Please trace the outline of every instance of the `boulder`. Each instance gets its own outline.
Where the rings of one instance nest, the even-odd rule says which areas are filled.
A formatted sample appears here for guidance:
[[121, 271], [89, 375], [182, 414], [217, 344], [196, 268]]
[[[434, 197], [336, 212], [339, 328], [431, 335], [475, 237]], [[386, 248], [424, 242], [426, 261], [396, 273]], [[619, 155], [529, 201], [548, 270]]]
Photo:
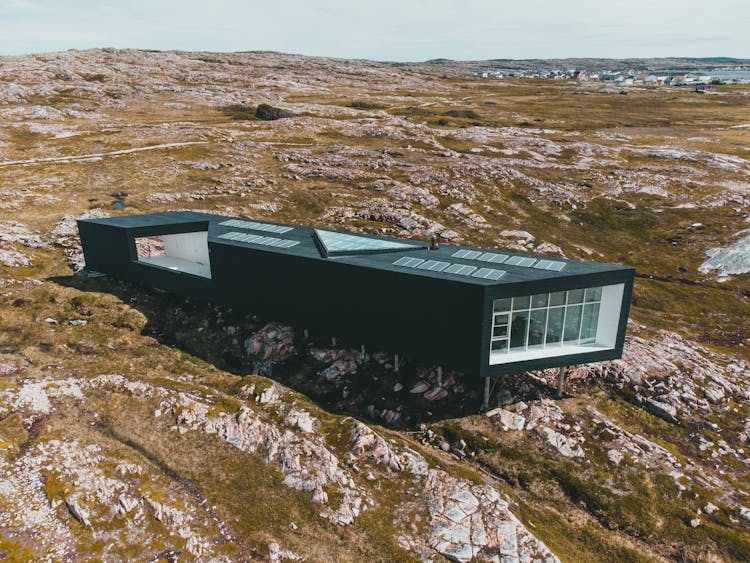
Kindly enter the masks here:
[[260, 104], [255, 111], [255, 117], [262, 120], [275, 120], [294, 117], [293, 113], [289, 111], [266, 104]]

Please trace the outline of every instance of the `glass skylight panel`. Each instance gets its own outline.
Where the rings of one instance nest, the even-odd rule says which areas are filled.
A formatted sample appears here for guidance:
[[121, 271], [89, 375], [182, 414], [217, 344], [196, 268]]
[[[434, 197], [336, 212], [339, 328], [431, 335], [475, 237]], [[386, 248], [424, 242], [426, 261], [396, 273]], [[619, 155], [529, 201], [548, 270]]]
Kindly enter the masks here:
[[261, 223], [250, 221], [245, 221], [236, 219], [232, 219], [218, 223], [222, 225], [246, 229], [282, 234], [293, 230], [293, 228], [288, 226]]
[[460, 264], [453, 264], [444, 270], [445, 273], [449, 273], [454, 274], [467, 276], [477, 269], [475, 266], [466, 265]]
[[521, 260], [518, 264], [518, 266], [527, 267], [531, 267], [536, 261], [536, 259], [528, 257], [526, 257], [521, 259]]
[[478, 256], [477, 259], [482, 261], [496, 263], [503, 263], [508, 257], [508, 255], [486, 252]]
[[325, 248], [326, 253], [331, 254], [339, 253], [356, 252], [399, 250], [420, 248], [423, 246], [418, 245], [374, 238], [363, 236], [324, 230], [319, 229], [315, 229], [315, 233], [318, 239]]
[[523, 257], [519, 256], [513, 256], [509, 258], [508, 258], [505, 263], [509, 265], [513, 265], [517, 266], [523, 259]]
[[560, 271], [565, 267], [565, 263], [563, 262], [555, 261], [546, 269], [554, 271]]
[[442, 271], [448, 267], [451, 263], [433, 260], [428, 260], [416, 266], [420, 269], [428, 270], [433, 271]]
[[482, 253], [479, 251], [469, 250], [465, 249], [461, 249], [452, 254], [452, 257], [460, 258], [473, 259], [477, 259]]

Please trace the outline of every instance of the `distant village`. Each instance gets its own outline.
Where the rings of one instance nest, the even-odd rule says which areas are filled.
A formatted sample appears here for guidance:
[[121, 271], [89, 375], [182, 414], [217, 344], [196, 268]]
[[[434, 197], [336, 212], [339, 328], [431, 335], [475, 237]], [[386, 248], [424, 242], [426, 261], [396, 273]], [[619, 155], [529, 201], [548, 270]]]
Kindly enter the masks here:
[[474, 72], [473, 76], [477, 78], [494, 78], [499, 79], [507, 77], [526, 78], [609, 82], [624, 86], [635, 85], [662, 86], [685, 86], [705, 89], [715, 85], [732, 84], [750, 84], [750, 67], [735, 67], [710, 70], [694, 71], [664, 70], [656, 72], [649, 70], [630, 69], [626, 70], [607, 70], [590, 72], [585, 69], [569, 69], [483, 70]]

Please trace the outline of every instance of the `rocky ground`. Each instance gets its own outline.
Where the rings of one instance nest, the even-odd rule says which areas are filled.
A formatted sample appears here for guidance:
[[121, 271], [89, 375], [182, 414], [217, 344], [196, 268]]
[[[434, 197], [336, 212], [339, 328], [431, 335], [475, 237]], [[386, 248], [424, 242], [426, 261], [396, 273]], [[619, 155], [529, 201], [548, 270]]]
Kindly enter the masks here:
[[[297, 57], [273, 53], [232, 54], [97, 50], [0, 58], [0, 555], [10, 561], [144, 560], [487, 561], [750, 560], [750, 397], [748, 224], [750, 191], [750, 90], [726, 86], [703, 96], [672, 88], [612, 90], [608, 85], [516, 80], [473, 80], [458, 63], [392, 64]], [[291, 326], [83, 273], [74, 218], [170, 210], [194, 209], [347, 229], [623, 263], [639, 271], [623, 360], [573, 368], [562, 400], [555, 397], [553, 371], [506, 376], [496, 385], [491, 411], [479, 415], [479, 384], [471, 374], [446, 372], [439, 387], [435, 367], [409, 361], [396, 372], [391, 351], [362, 350], [306, 338]]]

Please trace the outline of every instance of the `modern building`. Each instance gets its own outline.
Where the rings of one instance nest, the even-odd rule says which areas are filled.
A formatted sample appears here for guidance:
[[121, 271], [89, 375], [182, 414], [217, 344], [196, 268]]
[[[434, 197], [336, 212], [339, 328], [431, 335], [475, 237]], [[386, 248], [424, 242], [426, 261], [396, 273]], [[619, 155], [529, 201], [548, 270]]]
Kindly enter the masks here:
[[255, 313], [346, 344], [384, 350], [485, 378], [485, 395], [489, 392], [489, 379], [503, 374], [607, 360], [621, 356], [635, 271], [628, 267], [500, 251], [344, 232], [192, 212], [173, 212], [156, 214], [80, 220], [78, 225], [87, 268], [119, 278]]

